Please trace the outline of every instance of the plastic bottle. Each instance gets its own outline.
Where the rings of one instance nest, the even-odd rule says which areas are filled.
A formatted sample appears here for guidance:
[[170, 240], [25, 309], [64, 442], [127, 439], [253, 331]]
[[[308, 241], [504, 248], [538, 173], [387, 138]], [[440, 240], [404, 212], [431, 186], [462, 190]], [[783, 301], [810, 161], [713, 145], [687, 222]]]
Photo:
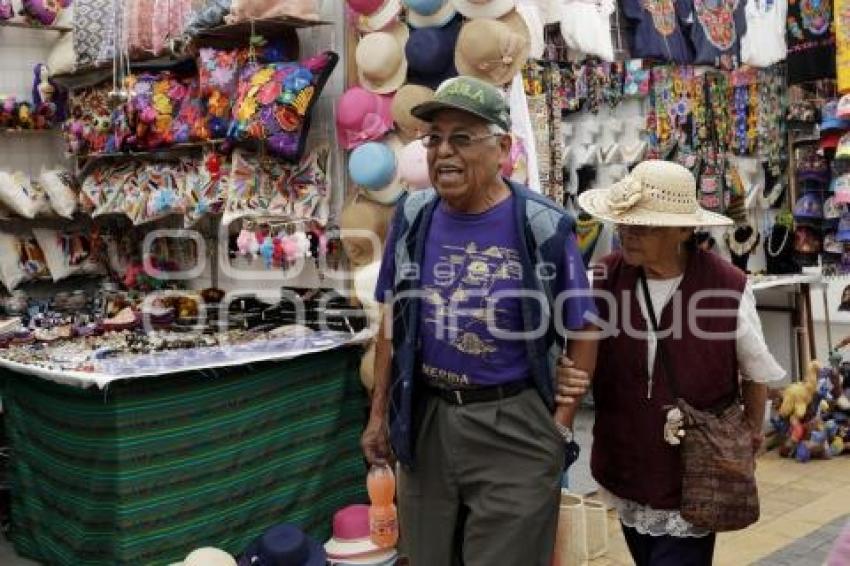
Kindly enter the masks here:
[[398, 531], [397, 510], [394, 503], [395, 489], [395, 477], [391, 468], [387, 465], [376, 465], [371, 467], [367, 477], [367, 489], [371, 503], [369, 510], [370, 538], [373, 543], [381, 548], [394, 548], [398, 539]]

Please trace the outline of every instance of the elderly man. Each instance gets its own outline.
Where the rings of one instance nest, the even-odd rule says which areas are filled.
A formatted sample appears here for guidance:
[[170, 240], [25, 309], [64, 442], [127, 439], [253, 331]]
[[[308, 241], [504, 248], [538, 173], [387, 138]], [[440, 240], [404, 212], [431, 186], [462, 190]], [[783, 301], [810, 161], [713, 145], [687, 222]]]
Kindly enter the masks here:
[[[361, 440], [366, 458], [374, 464], [390, 458], [390, 445], [401, 465], [398, 495], [402, 541], [413, 566], [447, 566], [460, 560], [467, 565], [550, 566], [566, 445], [572, 445], [572, 419], [576, 404], [562, 406], [555, 415], [554, 408], [585, 392], [595, 363], [596, 343], [579, 332], [564, 344], [568, 331], [590, 330], [585, 315], [594, 310], [571, 219], [558, 205], [500, 176], [502, 160], [507, 159], [511, 146], [509, 110], [501, 93], [488, 84], [465, 76], [444, 82], [431, 101], [413, 108], [412, 114], [431, 125], [423, 139], [434, 189], [412, 193], [398, 207], [386, 246], [375, 295], [390, 310], [381, 328], [376, 351], [376, 381], [370, 420]], [[554, 385], [560, 372], [564, 385]], [[576, 370], [565, 378], [567, 366]]]

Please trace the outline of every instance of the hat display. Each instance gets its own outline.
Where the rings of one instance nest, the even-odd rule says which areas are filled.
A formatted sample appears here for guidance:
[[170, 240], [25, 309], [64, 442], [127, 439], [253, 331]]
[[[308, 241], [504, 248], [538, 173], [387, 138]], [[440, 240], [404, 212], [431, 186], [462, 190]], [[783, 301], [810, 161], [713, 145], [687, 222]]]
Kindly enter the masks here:
[[524, 19], [514, 10], [499, 19], [476, 19], [464, 23], [459, 36], [455, 54], [455, 65], [460, 74], [476, 77], [496, 85], [504, 85], [510, 82], [526, 63], [530, 53], [530, 32]]
[[836, 235], [836, 231], [830, 231], [825, 234], [823, 240], [823, 251], [827, 253], [836, 254], [842, 254], [844, 250], [842, 244], [837, 241]]
[[173, 566], [237, 566], [236, 560], [228, 553], [217, 548], [209, 547], [203, 547], [192, 551], [183, 561], [170, 565]]
[[407, 7], [407, 23], [414, 28], [439, 27], [443, 26], [454, 18], [457, 12], [449, 0], [402, 0], [403, 4]]
[[458, 75], [454, 60], [455, 50], [462, 23], [460, 18], [455, 18], [442, 27], [425, 27], [412, 30], [405, 48], [405, 53], [408, 64], [408, 83], [426, 86], [435, 90], [444, 81]]
[[288, 566], [325, 566], [327, 557], [322, 545], [293, 525], [285, 524], [280, 524], [270, 528], [252, 543], [248, 547], [238, 562], [239, 566], [278, 566], [284, 564]]
[[837, 118], [841, 120], [850, 120], [850, 95], [844, 95], [838, 102], [836, 113]]
[[835, 158], [838, 159], [850, 159], [850, 133], [846, 133], [842, 135], [842, 136], [836, 149]]
[[824, 132], [821, 136], [819, 143], [820, 148], [824, 150], [833, 150], [837, 148], [839, 144], [841, 138], [844, 132], [836, 130], [832, 131]]
[[348, 7], [354, 12], [360, 15], [370, 15], [378, 11], [384, 4], [386, 0], [346, 0]]
[[850, 174], [845, 174], [833, 179], [831, 189], [834, 195], [834, 201], [836, 205], [850, 204]]
[[836, 235], [836, 240], [843, 243], [850, 242], [850, 214], [845, 213], [840, 219], [837, 230]]
[[696, 181], [691, 171], [676, 163], [657, 160], [649, 160], [640, 163], [623, 179], [609, 188], [588, 190], [579, 195], [579, 205], [591, 215], [603, 220], [620, 224], [655, 226], [661, 227], [668, 226], [717, 226], [732, 225], [732, 220], [722, 215], [710, 212], [700, 207], [697, 201]]
[[405, 141], [409, 141], [424, 134], [428, 128], [428, 123], [413, 116], [411, 112], [412, 108], [434, 99], [434, 91], [426, 86], [406, 84], [397, 91], [393, 98], [391, 109], [393, 119], [398, 129], [398, 133]]
[[365, 198], [358, 198], [341, 209], [339, 220], [339, 225], [341, 232], [342, 245], [350, 264], [354, 267], [360, 267], [381, 259], [381, 246], [386, 237], [389, 225], [394, 209], [389, 206], [383, 205]]
[[337, 137], [340, 144], [344, 149], [353, 149], [365, 142], [378, 140], [393, 128], [393, 121], [391, 112], [392, 98], [388, 96], [373, 93], [361, 87], [355, 86], [346, 91], [340, 98], [337, 104], [335, 118], [337, 129]]
[[830, 175], [828, 161], [821, 155], [815, 152], [809, 152], [801, 158], [798, 164], [797, 171], [798, 179], [802, 181], [810, 180], [828, 183]]
[[399, 89], [405, 83], [408, 66], [404, 53], [404, 49], [407, 38], [407, 26], [399, 25], [394, 28], [398, 32], [392, 33], [384, 31], [369, 33], [360, 40], [357, 46], [355, 56], [360, 85], [370, 91], [379, 94], [389, 94]]
[[360, 146], [353, 151], [349, 158], [349, 173], [353, 181], [364, 190], [363, 194], [368, 198], [382, 204], [391, 204], [396, 202], [401, 195], [403, 191], [400, 181], [400, 170], [397, 157], [401, 149], [401, 144], [396, 135], [390, 135], [382, 142], [369, 142]]
[[794, 251], [800, 254], [815, 254], [820, 253], [822, 246], [822, 242], [820, 234], [814, 228], [807, 226], [796, 226], [794, 234]]
[[428, 188], [432, 186], [427, 158], [427, 149], [424, 145], [421, 140], [414, 140], [406, 145], [401, 151], [399, 155], [400, 178], [402, 183], [410, 190], [419, 190]]
[[837, 117], [838, 107], [838, 100], [832, 100], [823, 105], [821, 116], [820, 131], [824, 132], [832, 130], [846, 130], [850, 129], [850, 122], [841, 119]]
[[502, 128], [507, 132], [511, 130], [510, 108], [504, 96], [497, 88], [482, 80], [467, 76], [460, 76], [444, 82], [435, 93], [431, 101], [416, 106], [410, 111], [414, 116], [426, 122], [432, 121], [435, 114], [443, 110], [458, 110], [470, 113]]
[[325, 543], [324, 547], [329, 559], [349, 558], [371, 553], [381, 549], [370, 540], [369, 512], [369, 505], [361, 504], [354, 504], [339, 510], [334, 514], [333, 520], [332, 537]]
[[794, 205], [793, 212], [794, 219], [798, 222], [815, 221], [820, 221], [824, 219], [823, 210], [823, 202], [820, 195], [812, 191], [801, 196]]
[[471, 19], [491, 19], [500, 18], [515, 8], [515, 0], [450, 0], [456, 10], [461, 13], [464, 17]]
[[834, 226], [839, 220], [842, 214], [842, 209], [840, 205], [835, 202], [835, 197], [831, 196], [824, 201], [823, 206], [823, 217], [825, 222]]

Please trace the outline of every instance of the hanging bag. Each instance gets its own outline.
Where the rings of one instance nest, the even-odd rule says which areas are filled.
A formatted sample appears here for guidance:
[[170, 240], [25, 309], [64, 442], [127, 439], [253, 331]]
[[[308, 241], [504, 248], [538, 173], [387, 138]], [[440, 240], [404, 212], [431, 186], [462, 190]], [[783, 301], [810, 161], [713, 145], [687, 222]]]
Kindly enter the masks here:
[[[760, 514], [755, 472], [755, 456], [739, 399], [739, 388], [735, 374], [734, 399], [726, 406], [717, 410], [698, 410], [685, 401], [679, 394], [677, 385], [664, 350], [664, 341], [658, 340], [657, 351], [666, 379], [676, 399], [676, 406], [683, 415], [685, 435], [681, 442], [682, 481], [681, 516], [694, 526], [716, 532], [740, 530], [756, 522]], [[659, 331], [657, 318], [651, 300], [645, 275], [642, 270], [639, 279], [652, 327], [657, 335]]]

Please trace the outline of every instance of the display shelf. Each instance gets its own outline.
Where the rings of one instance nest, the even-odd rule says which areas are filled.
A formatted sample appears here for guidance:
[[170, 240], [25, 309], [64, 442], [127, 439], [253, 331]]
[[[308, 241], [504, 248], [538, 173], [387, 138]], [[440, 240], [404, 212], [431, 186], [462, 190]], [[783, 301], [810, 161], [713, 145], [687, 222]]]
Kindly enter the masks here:
[[798, 274], [796, 275], [775, 275], [752, 277], [748, 278], [751, 284], [751, 288], [755, 292], [764, 290], [774, 288], [804, 284], [812, 285], [817, 284], [822, 282], [822, 276], [817, 274]]
[[7, 135], [23, 135], [42, 134], [52, 132], [60, 132], [61, 130], [54, 128], [31, 129], [11, 128], [4, 128], [0, 130], [0, 134]]
[[191, 44], [194, 47], [211, 47], [222, 48], [248, 45], [252, 34], [274, 39], [294, 37], [296, 29], [320, 26], [333, 25], [333, 22], [318, 20], [307, 20], [289, 17], [254, 20], [219, 26], [201, 31], [193, 40]]
[[[113, 73], [113, 63], [109, 61], [100, 64], [78, 68], [74, 72], [51, 75], [51, 79], [66, 88], [73, 89], [93, 86], [111, 78]], [[182, 55], [178, 56], [167, 55], [160, 57], [133, 61], [130, 65], [131, 71], [157, 71], [170, 70], [180, 73], [193, 73], [197, 69], [195, 60], [192, 56]]]
[[73, 28], [66, 26], [53, 25], [47, 26], [43, 25], [31, 24], [26, 22], [6, 21], [4, 22], [0, 22], [0, 28], [7, 27], [11, 28], [28, 29], [43, 31], [64, 32], [68, 32], [73, 31]]

